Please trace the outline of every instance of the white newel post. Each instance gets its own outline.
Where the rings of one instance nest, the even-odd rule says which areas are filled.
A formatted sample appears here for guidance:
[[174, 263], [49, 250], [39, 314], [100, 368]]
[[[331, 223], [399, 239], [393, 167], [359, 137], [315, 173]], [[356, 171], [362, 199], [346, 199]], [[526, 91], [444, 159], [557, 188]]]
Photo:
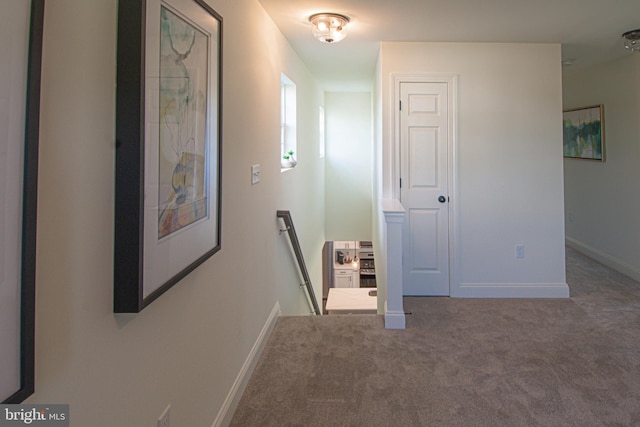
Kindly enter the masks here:
[[405, 209], [399, 201], [394, 199], [382, 200], [382, 210], [384, 214], [385, 220], [387, 263], [387, 299], [385, 303], [385, 329], [405, 329], [405, 315], [403, 306], [402, 255], [403, 246], [402, 241], [402, 234], [403, 224], [405, 220]]

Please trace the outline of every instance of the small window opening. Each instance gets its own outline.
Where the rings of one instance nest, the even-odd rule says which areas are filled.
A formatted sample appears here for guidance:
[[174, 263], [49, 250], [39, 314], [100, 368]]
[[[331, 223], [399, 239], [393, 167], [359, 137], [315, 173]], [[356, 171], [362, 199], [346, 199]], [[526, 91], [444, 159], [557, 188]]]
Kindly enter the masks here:
[[281, 163], [282, 170], [293, 168], [297, 163], [297, 150], [296, 111], [296, 85], [285, 75], [281, 73], [281, 141], [280, 145]]

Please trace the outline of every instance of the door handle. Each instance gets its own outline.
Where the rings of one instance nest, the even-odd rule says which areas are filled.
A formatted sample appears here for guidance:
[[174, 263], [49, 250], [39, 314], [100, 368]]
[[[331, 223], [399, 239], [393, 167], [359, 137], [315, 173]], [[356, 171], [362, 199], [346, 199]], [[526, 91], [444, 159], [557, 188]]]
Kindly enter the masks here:
[[441, 203], [445, 203], [446, 199], [445, 196], [442, 195], [438, 197], [438, 201]]

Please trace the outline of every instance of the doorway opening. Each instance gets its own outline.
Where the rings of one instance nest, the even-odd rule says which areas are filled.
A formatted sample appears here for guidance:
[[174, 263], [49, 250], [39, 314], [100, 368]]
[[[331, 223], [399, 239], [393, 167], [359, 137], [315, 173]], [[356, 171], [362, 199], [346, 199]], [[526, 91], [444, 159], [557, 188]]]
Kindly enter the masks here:
[[323, 314], [377, 314], [377, 292], [375, 270], [375, 258], [372, 241], [326, 241], [323, 250]]

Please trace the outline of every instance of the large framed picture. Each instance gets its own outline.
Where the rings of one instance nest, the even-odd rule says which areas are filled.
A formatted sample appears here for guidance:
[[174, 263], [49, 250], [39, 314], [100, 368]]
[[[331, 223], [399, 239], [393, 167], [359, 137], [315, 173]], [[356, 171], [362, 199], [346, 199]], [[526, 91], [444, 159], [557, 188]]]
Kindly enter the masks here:
[[0, 109], [0, 209], [0, 401], [4, 404], [18, 404], [34, 392], [35, 384], [34, 368], [35, 320], [35, 275], [37, 188], [40, 87], [44, 0], [8, 1], [0, 3]]
[[114, 311], [118, 313], [135, 313], [141, 310], [178, 282], [221, 248], [221, 76], [222, 18], [202, 0], [119, 0], [118, 27], [116, 126], [115, 239], [114, 246]]
[[566, 110], [563, 113], [563, 152], [565, 158], [571, 158], [604, 161], [605, 157], [604, 142], [604, 105], [593, 106]]

